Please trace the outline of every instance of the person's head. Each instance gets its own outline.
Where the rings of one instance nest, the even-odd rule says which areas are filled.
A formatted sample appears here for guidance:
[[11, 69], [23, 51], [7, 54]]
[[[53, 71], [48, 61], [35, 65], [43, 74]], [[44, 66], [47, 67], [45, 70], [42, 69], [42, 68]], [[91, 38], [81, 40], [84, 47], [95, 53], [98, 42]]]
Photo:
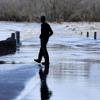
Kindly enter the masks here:
[[45, 16], [41, 16], [41, 23], [45, 23], [46, 19], [46, 17]]

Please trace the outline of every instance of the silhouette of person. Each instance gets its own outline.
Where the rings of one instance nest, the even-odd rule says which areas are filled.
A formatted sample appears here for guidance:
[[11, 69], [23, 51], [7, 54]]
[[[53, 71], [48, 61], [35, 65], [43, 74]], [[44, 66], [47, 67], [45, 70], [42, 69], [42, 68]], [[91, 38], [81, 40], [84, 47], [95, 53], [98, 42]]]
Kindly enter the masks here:
[[45, 66], [44, 72], [42, 68], [40, 68], [39, 75], [40, 75], [41, 85], [40, 91], [41, 93], [41, 100], [49, 100], [52, 94], [52, 93], [49, 89], [47, 83], [46, 79], [47, 81], [47, 76], [49, 72], [49, 66], [47, 66], [46, 68]]
[[39, 63], [41, 62], [42, 58], [43, 56], [45, 60], [45, 62], [44, 64], [49, 64], [49, 57], [47, 49], [47, 45], [49, 38], [53, 33], [53, 32], [50, 26], [46, 21], [46, 20], [45, 16], [41, 16], [41, 24], [42, 22], [41, 26], [41, 30], [40, 39], [41, 45], [38, 57], [38, 59], [35, 59], [33, 60]]

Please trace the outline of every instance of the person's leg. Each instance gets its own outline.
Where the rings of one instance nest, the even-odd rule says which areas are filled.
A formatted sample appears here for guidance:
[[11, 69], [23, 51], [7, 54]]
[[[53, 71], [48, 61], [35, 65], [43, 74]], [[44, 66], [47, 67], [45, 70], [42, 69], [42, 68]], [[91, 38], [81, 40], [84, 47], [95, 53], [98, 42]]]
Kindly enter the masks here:
[[42, 40], [40, 40], [41, 44], [40, 51], [39, 49], [38, 59], [35, 59], [33, 60], [39, 63], [41, 62], [43, 54], [42, 44]]
[[47, 47], [48, 39], [44, 41], [43, 42], [42, 47], [43, 51], [43, 54], [45, 61], [46, 64], [49, 64], [49, 53], [48, 55]]
[[38, 60], [41, 62], [43, 54], [43, 51], [41, 46], [38, 57]]
[[44, 49], [44, 53], [45, 63], [48, 64], [49, 64], [49, 57], [48, 52], [46, 46]]
[[38, 59], [35, 59], [36, 62], [40, 63], [42, 59], [42, 57], [44, 57], [46, 65], [47, 64], [49, 64], [49, 57], [48, 53], [47, 48], [48, 39], [41, 39], [41, 47], [39, 52]]

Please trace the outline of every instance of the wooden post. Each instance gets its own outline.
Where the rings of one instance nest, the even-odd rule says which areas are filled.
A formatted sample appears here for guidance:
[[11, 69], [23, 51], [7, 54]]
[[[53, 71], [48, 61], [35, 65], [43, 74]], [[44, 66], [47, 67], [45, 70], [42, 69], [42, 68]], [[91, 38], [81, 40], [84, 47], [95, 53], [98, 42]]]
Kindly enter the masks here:
[[89, 32], [87, 32], [87, 39], [89, 36]]
[[98, 39], [97, 38], [97, 32], [94, 32], [94, 40]]
[[11, 33], [11, 38], [14, 39], [15, 39], [15, 33]]
[[16, 31], [16, 42], [17, 46], [20, 46], [21, 45], [20, 40], [20, 32], [18, 31]]
[[12, 42], [13, 40], [12, 47], [13, 47], [12, 50], [14, 52], [16, 52], [16, 44], [15, 33], [12, 33], [11, 36]]
[[81, 32], [81, 35], [83, 35], [83, 32]]

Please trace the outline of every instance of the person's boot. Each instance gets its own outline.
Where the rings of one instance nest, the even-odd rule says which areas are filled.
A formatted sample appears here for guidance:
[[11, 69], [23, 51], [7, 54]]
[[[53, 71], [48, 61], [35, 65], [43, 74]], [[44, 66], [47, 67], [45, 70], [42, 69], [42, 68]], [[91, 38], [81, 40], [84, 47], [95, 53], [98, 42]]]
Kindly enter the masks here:
[[37, 59], [34, 59], [35, 62], [39, 63], [41, 62]]

